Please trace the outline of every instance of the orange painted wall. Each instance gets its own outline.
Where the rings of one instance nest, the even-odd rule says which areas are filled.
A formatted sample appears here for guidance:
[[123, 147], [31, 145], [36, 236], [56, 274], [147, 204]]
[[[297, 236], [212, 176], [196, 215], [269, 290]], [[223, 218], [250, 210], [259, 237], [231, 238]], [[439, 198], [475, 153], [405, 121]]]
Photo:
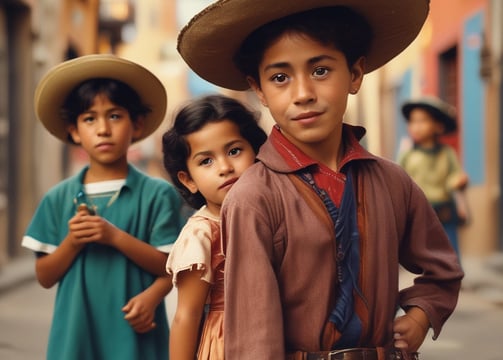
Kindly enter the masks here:
[[424, 54], [425, 76], [423, 84], [423, 93], [429, 93], [438, 94], [438, 58], [440, 54], [462, 41], [463, 21], [472, 14], [482, 10], [487, 7], [488, 0], [432, 0], [430, 3], [430, 12], [428, 20], [431, 24], [432, 28], [431, 38]]
[[[430, 38], [426, 41], [427, 45], [424, 52], [424, 72], [422, 82], [422, 93], [439, 95], [439, 80], [441, 77], [439, 73], [439, 55], [456, 46], [458, 47], [458, 62], [462, 60], [461, 58], [462, 54], [461, 50], [463, 31], [463, 22], [477, 12], [484, 10], [488, 5], [488, 0], [432, 0], [430, 3], [430, 13], [428, 17], [428, 21], [431, 28], [431, 33]], [[443, 141], [451, 145], [460, 153], [463, 151], [459, 147], [459, 132], [456, 134], [445, 136]], [[460, 109], [459, 102], [461, 88], [463, 86], [461, 74], [458, 74], [459, 84], [457, 97], [458, 103], [453, 104], [458, 109]], [[459, 122], [459, 129], [462, 130], [462, 122]], [[462, 71], [461, 70], [458, 63], [458, 71]]]

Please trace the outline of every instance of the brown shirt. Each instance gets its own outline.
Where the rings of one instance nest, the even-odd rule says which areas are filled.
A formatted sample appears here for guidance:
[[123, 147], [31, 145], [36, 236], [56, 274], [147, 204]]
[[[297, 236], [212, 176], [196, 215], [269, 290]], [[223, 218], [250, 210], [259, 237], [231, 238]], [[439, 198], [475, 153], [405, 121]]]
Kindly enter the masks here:
[[[282, 136], [279, 132], [274, 132], [258, 154], [259, 162], [246, 171], [228, 194], [222, 208], [222, 233], [226, 255], [225, 284], [225, 312], [224, 321], [226, 359], [284, 359], [286, 352], [298, 350], [311, 351], [321, 350], [322, 332], [336, 295], [336, 267], [333, 227], [321, 201], [307, 185], [292, 181], [288, 174], [293, 171], [272, 143], [274, 136]], [[455, 306], [463, 273], [440, 223], [422, 192], [398, 165], [372, 155], [360, 147], [356, 155], [351, 155], [348, 163], [354, 176], [360, 244], [361, 263], [359, 285], [367, 302], [359, 314], [362, 318], [363, 330], [360, 346], [389, 346], [392, 341], [392, 323], [397, 307], [419, 306], [427, 313], [436, 337]], [[399, 264], [419, 275], [415, 285], [399, 292], [398, 287]], [[362, 134], [362, 129], [345, 125], [345, 130]]]

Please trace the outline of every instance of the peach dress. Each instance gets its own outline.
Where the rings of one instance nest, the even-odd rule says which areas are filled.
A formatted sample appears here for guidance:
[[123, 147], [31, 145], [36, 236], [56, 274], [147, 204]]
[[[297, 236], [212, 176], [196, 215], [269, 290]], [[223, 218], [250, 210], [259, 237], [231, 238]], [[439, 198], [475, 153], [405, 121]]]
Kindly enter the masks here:
[[224, 360], [223, 314], [224, 302], [224, 259], [220, 234], [220, 218], [216, 217], [207, 210], [206, 206], [203, 207], [190, 217], [180, 234], [169, 256], [166, 268], [168, 273], [173, 275], [173, 282], [176, 287], [178, 272], [194, 269], [203, 270], [201, 279], [211, 284], [207, 302], [209, 309], [205, 319], [199, 346], [197, 360]]

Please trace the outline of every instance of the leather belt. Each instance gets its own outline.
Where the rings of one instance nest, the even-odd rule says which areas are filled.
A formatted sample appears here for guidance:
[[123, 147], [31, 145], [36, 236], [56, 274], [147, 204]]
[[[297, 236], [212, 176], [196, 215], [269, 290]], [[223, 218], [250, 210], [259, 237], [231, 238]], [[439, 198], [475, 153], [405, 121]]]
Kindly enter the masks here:
[[419, 360], [418, 353], [404, 354], [398, 350], [387, 351], [383, 348], [352, 348], [348, 349], [314, 352], [306, 352], [298, 351], [287, 355], [285, 360]]

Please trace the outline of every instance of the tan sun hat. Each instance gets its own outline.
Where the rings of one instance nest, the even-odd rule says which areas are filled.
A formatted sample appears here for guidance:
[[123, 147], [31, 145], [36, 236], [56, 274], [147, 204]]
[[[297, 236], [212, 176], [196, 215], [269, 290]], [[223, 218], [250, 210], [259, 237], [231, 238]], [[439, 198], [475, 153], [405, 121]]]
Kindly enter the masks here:
[[165, 88], [157, 77], [145, 68], [131, 61], [109, 54], [92, 54], [66, 61], [54, 67], [46, 73], [37, 86], [34, 98], [35, 112], [38, 118], [50, 133], [65, 142], [69, 142], [67, 129], [67, 125], [61, 115], [61, 108], [70, 92], [78, 85], [84, 81], [94, 78], [108, 78], [120, 81], [128, 85], [137, 92], [142, 102], [152, 110], [145, 117], [144, 133], [134, 141], [142, 140], [154, 132], [163, 121], [167, 106], [167, 96]]
[[402, 112], [407, 122], [409, 121], [411, 111], [416, 108], [420, 108], [425, 110], [436, 120], [440, 122], [444, 125], [444, 134], [453, 132], [457, 130], [456, 115], [456, 109], [451, 105], [432, 95], [426, 95], [415, 99], [409, 100], [402, 105]]
[[178, 38], [178, 51], [193, 71], [206, 80], [219, 86], [236, 90], [245, 90], [250, 87], [243, 75], [233, 63], [233, 57], [246, 37], [263, 25], [286, 16], [316, 8], [331, 6], [346, 6], [363, 16], [373, 29], [373, 38], [366, 62], [366, 73], [370, 72], [380, 67], [404, 50], [417, 36], [423, 25], [429, 10], [429, 0], [284, 0], [219, 0], [209, 6], [196, 15], [191, 20], [181, 31]]

